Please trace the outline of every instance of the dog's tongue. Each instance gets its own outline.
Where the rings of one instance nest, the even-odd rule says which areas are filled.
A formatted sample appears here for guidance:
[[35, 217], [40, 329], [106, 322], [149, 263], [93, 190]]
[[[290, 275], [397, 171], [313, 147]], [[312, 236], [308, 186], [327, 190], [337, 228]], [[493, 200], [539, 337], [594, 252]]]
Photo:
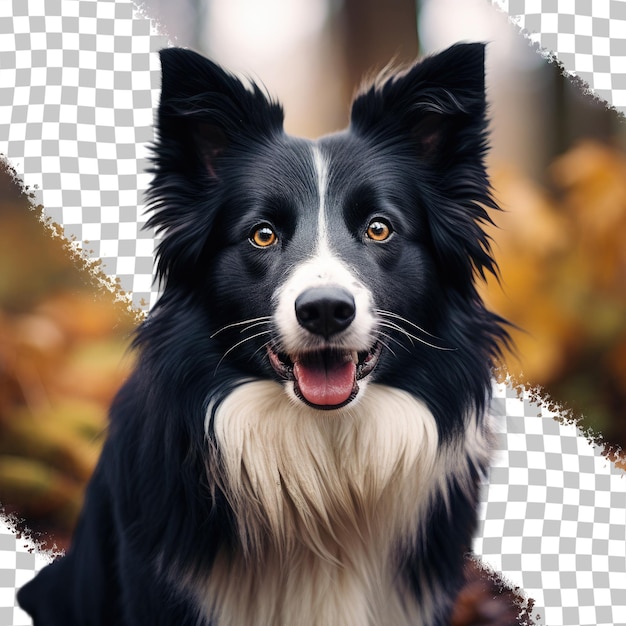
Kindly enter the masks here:
[[306, 400], [312, 404], [323, 406], [334, 406], [346, 402], [350, 397], [354, 389], [356, 366], [352, 360], [344, 360], [321, 359], [315, 360], [295, 361], [293, 371], [300, 391]]

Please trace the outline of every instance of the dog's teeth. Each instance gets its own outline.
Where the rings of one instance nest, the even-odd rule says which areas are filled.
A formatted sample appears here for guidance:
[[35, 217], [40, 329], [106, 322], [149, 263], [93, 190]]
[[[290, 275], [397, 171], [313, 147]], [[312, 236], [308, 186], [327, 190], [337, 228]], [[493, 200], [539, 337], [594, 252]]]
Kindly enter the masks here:
[[357, 351], [353, 351], [351, 355], [352, 357], [352, 361], [356, 364], [358, 364], [359, 360], [359, 355]]

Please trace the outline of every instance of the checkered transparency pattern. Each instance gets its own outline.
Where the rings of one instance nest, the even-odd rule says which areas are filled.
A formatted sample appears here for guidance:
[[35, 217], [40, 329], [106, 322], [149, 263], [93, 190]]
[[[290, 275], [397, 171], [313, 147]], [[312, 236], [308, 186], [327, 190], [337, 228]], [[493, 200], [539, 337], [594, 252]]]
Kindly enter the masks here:
[[[1, 0], [0, 5], [0, 152], [8, 157], [27, 185], [38, 188], [38, 198], [47, 216], [64, 227], [67, 236], [75, 238], [88, 255], [102, 260], [105, 273], [119, 280], [123, 289], [132, 294], [133, 304], [146, 309], [157, 300], [157, 287], [152, 284], [153, 234], [143, 228], [143, 193], [147, 187], [146, 146], [152, 138], [153, 105], [158, 99], [159, 67], [155, 51], [168, 44], [145, 17], [139, 15], [130, 0]], [[544, 49], [554, 51], [567, 70], [586, 80], [594, 91], [621, 111], [626, 111], [626, 0], [491, 0], [494, 5], [510, 13], [511, 19]]]
[[[104, 271], [132, 294], [134, 304], [146, 309], [157, 300], [156, 286], [152, 286], [153, 234], [142, 229], [146, 177], [146, 144], [152, 140], [153, 108], [158, 98], [159, 68], [155, 52], [167, 44], [129, 0], [0, 0], [0, 149], [31, 188], [35, 187], [46, 216], [63, 226], [89, 256], [102, 259]], [[535, 599], [542, 623], [552, 626], [604, 624], [626, 625], [625, 481], [623, 475], [609, 463], [572, 427], [559, 424], [546, 411], [518, 398], [510, 387], [498, 386], [494, 398], [499, 454], [483, 494], [480, 532], [474, 547], [484, 560]], [[541, 46], [554, 51], [567, 70], [577, 74], [611, 104], [624, 111], [625, 0], [492, 0], [493, 4], [509, 12], [514, 22]], [[7, 524], [0, 523], [0, 626], [30, 624], [28, 618], [15, 605], [15, 591], [48, 561], [47, 556], [30, 552]]]
[[493, 4], [509, 14], [511, 21], [517, 25], [533, 43], [537, 44], [546, 56], [557, 58], [567, 72], [586, 83], [591, 91], [622, 113], [626, 115], [626, 0], [490, 0]]
[[53, 560], [51, 553], [38, 551], [33, 543], [26, 539], [20, 538], [13, 532], [13, 526], [0, 519], [0, 626], [30, 626], [32, 621], [27, 614], [18, 607], [15, 598], [16, 591], [29, 581], [35, 573]]
[[104, 273], [119, 279], [122, 289], [132, 293], [134, 305], [145, 307], [156, 298], [156, 289], [152, 287], [153, 234], [143, 228], [143, 195], [148, 183], [146, 144], [152, 140], [153, 111], [160, 83], [160, 69], [156, 52], [168, 42], [155, 32], [149, 20], [137, 16], [134, 5], [130, 1], [92, 0], [1, 0], [0, 5], [0, 152], [8, 158], [30, 188], [37, 188], [37, 199], [44, 207], [45, 216], [64, 227], [66, 236], [75, 240], [89, 256], [102, 260]]
[[[520, 398], [511, 385], [495, 384], [492, 408], [496, 438], [494, 463], [482, 492], [479, 527], [474, 546], [475, 553], [494, 571], [501, 572], [508, 581], [535, 601], [535, 623], [550, 626], [626, 626], [626, 475], [601, 455], [599, 449], [587, 441], [574, 426], [560, 423], [552, 411], [530, 401], [527, 394]], [[49, 561], [47, 555], [30, 555], [8, 526], [3, 528], [0, 521], [0, 626], [29, 624], [14, 601], [15, 592]]]
[[603, 624], [626, 626], [626, 474], [604, 457], [598, 447], [591, 444], [573, 424], [559, 423], [556, 412], [532, 400], [526, 391], [520, 399], [513, 386], [495, 385], [491, 410], [496, 434], [495, 457], [482, 497], [480, 529], [473, 550], [494, 570], [503, 573], [508, 580], [536, 602], [537, 623], [548, 625], [596, 626]]

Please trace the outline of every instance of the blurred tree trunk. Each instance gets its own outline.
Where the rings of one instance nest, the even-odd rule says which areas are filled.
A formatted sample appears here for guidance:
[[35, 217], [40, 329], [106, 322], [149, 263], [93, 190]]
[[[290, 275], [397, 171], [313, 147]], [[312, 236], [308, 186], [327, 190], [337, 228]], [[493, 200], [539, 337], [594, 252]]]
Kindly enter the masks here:
[[415, 60], [418, 54], [417, 11], [416, 0], [344, 0], [340, 17], [346, 69], [346, 86], [345, 101], [350, 101], [356, 88], [368, 77], [392, 62], [396, 65], [405, 65]]

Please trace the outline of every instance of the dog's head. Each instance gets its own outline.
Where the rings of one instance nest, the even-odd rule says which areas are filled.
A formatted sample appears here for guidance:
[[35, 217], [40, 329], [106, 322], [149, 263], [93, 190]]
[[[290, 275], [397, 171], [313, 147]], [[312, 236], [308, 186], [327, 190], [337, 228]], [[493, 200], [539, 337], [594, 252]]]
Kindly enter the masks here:
[[444, 375], [466, 389], [480, 369], [476, 395], [484, 394], [484, 379], [500, 332], [497, 319], [486, 312], [477, 296], [474, 278], [495, 269], [481, 222], [488, 220], [484, 206], [492, 206], [484, 166], [485, 138], [484, 45], [459, 44], [400, 73], [384, 75], [354, 98], [349, 129], [313, 142], [284, 134], [282, 109], [253, 83], [247, 84], [192, 51], [171, 48], [161, 53], [163, 80], [155, 149], [151, 223], [161, 235], [157, 271], [165, 286], [166, 301], [192, 302], [206, 322], [206, 334], [196, 348], [220, 355], [218, 368], [236, 365], [238, 371], [282, 380], [289, 395], [318, 409], [335, 409], [353, 403], [372, 379], [413, 389], [436, 386], [445, 405], [444, 386], [433, 380]]

